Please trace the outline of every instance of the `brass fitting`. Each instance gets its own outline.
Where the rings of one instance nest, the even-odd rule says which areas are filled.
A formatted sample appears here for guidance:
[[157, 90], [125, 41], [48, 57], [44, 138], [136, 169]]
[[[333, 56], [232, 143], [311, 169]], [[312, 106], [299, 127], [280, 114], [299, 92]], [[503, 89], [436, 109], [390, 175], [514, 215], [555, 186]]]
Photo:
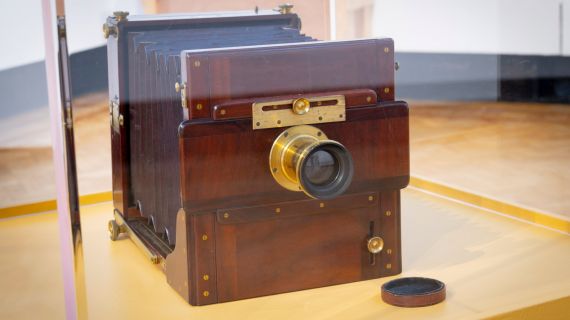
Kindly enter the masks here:
[[288, 14], [292, 13], [292, 9], [294, 6], [294, 5], [287, 3], [279, 5], [277, 10], [276, 11], [280, 12], [282, 14]]

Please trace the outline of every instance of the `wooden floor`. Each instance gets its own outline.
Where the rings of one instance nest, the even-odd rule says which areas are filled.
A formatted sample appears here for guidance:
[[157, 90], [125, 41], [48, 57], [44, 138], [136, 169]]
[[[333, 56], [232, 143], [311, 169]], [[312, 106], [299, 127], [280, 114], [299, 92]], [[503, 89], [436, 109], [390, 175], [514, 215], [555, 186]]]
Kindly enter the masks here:
[[[410, 105], [411, 137], [411, 170], [413, 175], [443, 183], [510, 203], [564, 216], [570, 219], [570, 132], [570, 105], [533, 104], [484, 102], [471, 103], [463, 102], [427, 102], [411, 101]], [[102, 93], [80, 98], [75, 103], [75, 124], [80, 194], [86, 194], [111, 190], [109, 119], [106, 93]], [[55, 198], [51, 160], [51, 149], [47, 146], [31, 146], [18, 148], [17, 137], [13, 137], [9, 147], [0, 148], [0, 207]]]
[[[129, 239], [109, 241], [106, 224], [112, 216], [112, 205], [108, 202], [81, 208], [82, 217], [88, 310], [90, 319], [287, 319], [400, 319], [483, 319], [496, 316], [500, 319], [567, 319], [570, 312], [570, 236], [504, 217], [426, 194], [413, 189], [407, 189], [402, 192], [402, 230], [403, 276], [434, 277], [447, 285], [447, 300], [435, 306], [411, 309], [394, 307], [383, 303], [380, 297], [380, 285], [393, 278], [378, 279], [201, 307], [191, 307], [170, 288], [163, 273], [148, 261], [142, 252]], [[0, 319], [64, 319], [63, 289], [56, 213], [0, 219]]]
[[437, 181], [514, 204], [570, 217], [570, 105], [527, 104], [515, 103], [423, 103], [411, 102], [410, 116], [411, 140], [411, 170], [413, 175]]
[[[7, 207], [27, 203], [55, 199], [55, 191], [52, 153], [48, 138], [37, 142], [37, 138], [27, 135], [25, 139], [17, 136], [12, 137], [8, 147], [0, 147], [0, 207]], [[83, 97], [74, 102], [74, 124], [77, 158], [79, 186], [80, 194], [88, 194], [111, 190], [111, 170], [109, 112], [106, 92]], [[25, 133], [33, 132], [34, 135], [50, 135], [48, 114], [45, 109], [37, 113], [45, 113], [43, 120], [46, 123], [38, 123], [37, 117], [34, 113], [22, 118], [13, 126], [19, 126], [22, 122], [31, 127], [40, 127], [35, 130], [26, 130]]]

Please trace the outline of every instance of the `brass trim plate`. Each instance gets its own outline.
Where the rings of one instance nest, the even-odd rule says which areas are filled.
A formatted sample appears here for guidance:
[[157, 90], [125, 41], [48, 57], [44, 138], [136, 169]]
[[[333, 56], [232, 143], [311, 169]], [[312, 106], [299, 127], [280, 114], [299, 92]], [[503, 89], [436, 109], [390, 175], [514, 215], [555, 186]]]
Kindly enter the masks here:
[[[346, 110], [346, 103], [344, 95], [333, 95], [307, 98], [301, 98], [309, 102], [310, 106], [307, 111], [301, 114], [296, 113], [293, 108], [294, 103], [300, 99], [292, 99], [253, 103], [252, 106], [252, 124], [253, 130], [262, 129], [284, 127], [306, 124], [313, 124], [345, 121]], [[290, 106], [285, 108], [282, 106]]]

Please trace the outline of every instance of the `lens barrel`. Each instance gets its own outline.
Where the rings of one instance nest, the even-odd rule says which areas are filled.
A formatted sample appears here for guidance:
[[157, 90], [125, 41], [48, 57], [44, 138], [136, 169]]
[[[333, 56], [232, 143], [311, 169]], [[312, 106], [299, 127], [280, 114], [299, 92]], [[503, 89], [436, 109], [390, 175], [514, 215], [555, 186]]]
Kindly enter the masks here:
[[354, 172], [351, 155], [343, 145], [327, 138], [325, 134], [316, 127], [305, 125], [288, 128], [278, 136], [274, 142], [270, 154], [270, 169], [273, 176], [278, 183], [285, 188], [292, 191], [302, 191], [310, 197], [318, 199], [329, 199], [334, 198], [345, 192], [352, 180]]

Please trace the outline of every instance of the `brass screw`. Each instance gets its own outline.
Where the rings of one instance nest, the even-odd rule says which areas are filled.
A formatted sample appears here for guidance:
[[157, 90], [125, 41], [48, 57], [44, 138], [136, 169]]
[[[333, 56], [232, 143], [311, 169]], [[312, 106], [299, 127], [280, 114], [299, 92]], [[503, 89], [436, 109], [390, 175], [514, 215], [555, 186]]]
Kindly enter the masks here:
[[325, 206], [325, 205], [322, 201], [320, 204], [320, 208], [324, 208]]
[[390, 92], [390, 88], [384, 88], [384, 93], [389, 93]]
[[226, 114], [226, 110], [224, 109], [223, 108], [220, 112], [221, 115], [225, 115]]
[[288, 3], [286, 3], [278, 6], [278, 11], [282, 14], [290, 14], [292, 11], [293, 5]]
[[387, 249], [386, 252], [389, 256], [390, 255], [392, 254], [392, 250], [391, 249]]
[[260, 126], [260, 122], [256, 122], [256, 126]]
[[126, 18], [129, 14], [129, 12], [125, 11], [115, 11], [117, 12], [113, 12], [114, 17], [118, 20], [116, 21], [120, 21]]
[[391, 214], [392, 214], [390, 210], [389, 210], [385, 212], [386, 216], [391, 216]]
[[280, 208], [276, 208], [275, 211], [275, 213], [280, 213], [281, 211], [281, 209]]
[[181, 88], [181, 86], [179, 82], [176, 82], [175, 85], [175, 90], [177, 93], [180, 92]]
[[369, 201], [373, 201], [374, 199], [374, 197], [373, 196], [369, 196], [368, 199]]
[[386, 265], [386, 267], [387, 269], [391, 269], [392, 267], [392, 266], [390, 263]]
[[366, 99], [367, 102], [371, 102], [372, 100], [372, 99], [369, 95]]
[[197, 111], [198, 110], [201, 110], [203, 108], [202, 104], [198, 103], [196, 106]]
[[194, 67], [200, 67], [201, 64], [200, 61], [195, 61], [194, 63]]
[[202, 240], [205, 241], [209, 238], [208, 237], [205, 233], [203, 236], [202, 234]]
[[209, 291], [204, 291], [203, 294], [204, 297], [208, 297], [209, 295]]
[[341, 114], [340, 113], [339, 118], [343, 118], [343, 115]]
[[229, 218], [229, 212], [228, 214], [227, 212], [223, 214], [223, 216], [225, 219]]
[[389, 53], [390, 52], [390, 48], [389, 47], [385, 47], [384, 50], [385, 53]]
[[209, 279], [209, 275], [205, 274], [204, 276], [203, 274], [203, 279], [204, 281], [208, 281]]

